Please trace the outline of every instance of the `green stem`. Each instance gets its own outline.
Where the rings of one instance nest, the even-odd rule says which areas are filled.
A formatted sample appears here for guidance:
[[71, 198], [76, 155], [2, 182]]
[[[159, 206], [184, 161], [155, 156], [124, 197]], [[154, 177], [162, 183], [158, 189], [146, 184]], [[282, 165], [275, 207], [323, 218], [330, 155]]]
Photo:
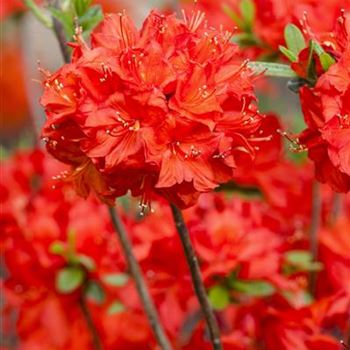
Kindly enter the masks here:
[[269, 76], [287, 78], [297, 78], [298, 76], [288, 65], [276, 63], [264, 62], [249, 62], [248, 65], [252, 70], [258, 74], [264, 73], [265, 76]]
[[46, 15], [39, 6], [37, 6], [35, 2], [32, 0], [23, 0], [23, 2], [32, 12], [37, 19], [45, 26], [50, 29], [54, 28], [53, 27], [53, 24], [51, 18]]

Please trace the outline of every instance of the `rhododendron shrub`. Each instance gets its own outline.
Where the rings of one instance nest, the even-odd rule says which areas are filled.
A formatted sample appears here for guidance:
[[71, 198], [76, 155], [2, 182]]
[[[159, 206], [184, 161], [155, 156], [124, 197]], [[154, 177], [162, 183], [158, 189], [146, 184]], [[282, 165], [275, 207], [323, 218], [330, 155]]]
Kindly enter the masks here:
[[[67, 169], [39, 151], [20, 153], [4, 164], [4, 171], [10, 181], [1, 185], [3, 211], [1, 217], [3, 237], [1, 242], [4, 261], [10, 274], [3, 283], [6, 301], [4, 313], [19, 312], [16, 329], [22, 347], [41, 346], [49, 349], [66, 349], [93, 348], [89, 329], [79, 306], [83, 285], [69, 292], [60, 290], [57, 281], [58, 273], [68, 265], [64, 255], [60, 255], [58, 247], [70, 247], [74, 235], [74, 254], [82, 259], [86, 283], [97, 283], [101, 289], [100, 299], [93, 293], [84, 293], [97, 330], [106, 349], [123, 346], [132, 349], [146, 349], [154, 340], [138, 302], [134, 288], [127, 280], [121, 282], [120, 276], [128, 276], [104, 206], [91, 196], [87, 201], [77, 197], [72, 186], [51, 177]], [[321, 234], [321, 261], [327, 268], [320, 278], [318, 291], [323, 295], [317, 302], [310, 304], [302, 277], [306, 275], [301, 266], [287, 272], [293, 265], [289, 257], [307, 241], [307, 235], [291, 240], [290, 228], [283, 227], [283, 214], [260, 199], [253, 201], [237, 198], [227, 200], [221, 194], [202, 196], [197, 206], [184, 212], [199, 257], [205, 282], [221, 320], [223, 345], [229, 349], [260, 349], [252, 344], [262, 342], [270, 349], [291, 349], [300, 343], [307, 349], [316, 349], [319, 344], [340, 350], [339, 343], [332, 333], [332, 328], [345, 329], [350, 300], [346, 278], [336, 280], [328, 264], [336, 261], [342, 264], [343, 274], [349, 273], [346, 269], [347, 250], [338, 244], [338, 240], [327, 231]], [[143, 269], [166, 329], [175, 348], [201, 349], [207, 347], [202, 321], [196, 317], [199, 307], [192, 289], [186, 264], [168, 208], [155, 203], [155, 212], [140, 220], [136, 204], [130, 201], [131, 209], [125, 219], [135, 245], [135, 251]], [[337, 225], [349, 225], [346, 214]], [[218, 299], [214, 296], [219, 290], [222, 296]], [[176, 261], [167, 257], [176, 254]], [[346, 230], [339, 230], [340, 234], [346, 235]], [[43, 317], [52, 323], [42, 322]], [[159, 228], [159, 220], [165, 223]], [[115, 323], [121, 324], [116, 331]], [[17, 170], [20, 162], [22, 170]], [[291, 179], [291, 183], [301, 180]], [[281, 227], [276, 230], [278, 221]]]
[[91, 37], [91, 48], [79, 39], [74, 46], [72, 61], [53, 74], [48, 73], [44, 83], [45, 89], [41, 102], [45, 108], [48, 119], [43, 134], [49, 152], [60, 160], [73, 166], [71, 177], [75, 177], [79, 193], [87, 194], [91, 186], [104, 200], [125, 194], [129, 189], [135, 195], [141, 195], [141, 206], [147, 206], [153, 193], [160, 194], [181, 207], [187, 207], [194, 204], [200, 193], [207, 192], [230, 180], [240, 164], [254, 161], [256, 150], [264, 140], [259, 137], [260, 127], [263, 117], [258, 112], [253, 91], [254, 74], [241, 59], [238, 47], [230, 42], [231, 33], [224, 31], [218, 31], [205, 25], [203, 13], [197, 13], [180, 20], [173, 15], [163, 15], [152, 11], [139, 32], [125, 14], [108, 15]]
[[[46, 115], [45, 125], [40, 125], [42, 142], [28, 147], [29, 139], [6, 135], [6, 146], [1, 148], [0, 209], [2, 275], [1, 279], [3, 327], [1, 345], [6, 349], [35, 350], [114, 350], [346, 350], [350, 348], [350, 207], [349, 30], [349, 1], [345, 0], [314, 1], [310, 0], [282, 1], [266, 0], [184, 1], [159, 4], [166, 11], [152, 10], [139, 27], [125, 11], [102, 15], [99, 1], [77, 0], [44, 3], [25, 0], [37, 20], [55, 33], [66, 63], [53, 72], [46, 71], [44, 62], [38, 68], [43, 74], [41, 103]], [[14, 120], [23, 109], [17, 95], [35, 105], [20, 88], [22, 81], [9, 66], [3, 69], [7, 80], [19, 88], [4, 101], [6, 115]], [[22, 28], [22, 23], [13, 17], [8, 21]], [[13, 54], [12, 63], [16, 63], [19, 55]], [[271, 96], [278, 91], [281, 101]], [[6, 49], [20, 46], [13, 42]]]

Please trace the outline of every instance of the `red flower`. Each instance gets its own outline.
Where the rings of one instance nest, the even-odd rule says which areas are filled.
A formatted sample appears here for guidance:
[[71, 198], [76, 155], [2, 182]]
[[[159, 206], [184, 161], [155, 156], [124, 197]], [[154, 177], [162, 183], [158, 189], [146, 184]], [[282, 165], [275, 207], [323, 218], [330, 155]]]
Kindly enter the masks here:
[[[82, 285], [71, 293], [63, 294], [55, 287], [55, 277], [58, 271], [67, 266], [67, 257], [53, 252], [52, 246], [71, 247], [75, 259], [69, 263], [78, 264], [76, 258], [84, 256], [84, 264], [87, 281], [95, 281], [104, 289], [105, 301], [99, 304], [87, 297], [89, 308], [104, 348], [154, 349], [156, 345], [132, 282], [120, 287], [111, 285], [105, 280], [106, 274], [118, 274], [126, 268], [105, 207], [92, 196], [86, 201], [78, 197], [72, 187], [59, 180], [66, 168], [38, 151], [22, 152], [4, 162], [0, 188], [2, 204], [1, 221], [1, 251], [8, 273], [3, 282], [6, 303], [4, 313], [7, 324], [11, 321], [9, 314], [13, 309], [18, 316], [16, 332], [20, 349], [38, 348], [75, 350], [92, 348], [90, 335], [78, 303], [84, 289]], [[318, 279], [316, 295], [325, 297], [307, 306], [305, 284], [302, 279], [307, 272], [302, 271], [287, 275], [285, 252], [306, 247], [307, 240], [292, 240], [286, 223], [300, 214], [282, 210], [276, 215], [274, 200], [269, 199], [273, 206], [260, 199], [248, 200], [237, 197], [230, 201], [226, 195], [210, 193], [201, 197], [198, 205], [184, 212], [198, 256], [206, 287], [210, 290], [219, 285], [229, 297], [228, 305], [217, 312], [225, 348], [237, 350], [249, 349], [256, 350], [258, 344], [272, 349], [297, 349], [317, 350], [321, 348], [337, 349], [339, 342], [330, 335], [345, 332], [350, 300], [347, 283], [349, 274], [348, 243], [349, 221], [346, 216], [330, 228], [323, 228], [320, 234], [320, 262], [325, 266]], [[171, 220], [171, 210], [162, 198], [154, 205], [155, 213], [142, 218], [138, 215], [135, 201], [124, 199], [130, 210], [124, 217], [138, 259], [165, 328], [176, 349], [209, 349], [204, 322], [200, 316], [198, 303], [193, 291], [189, 272], [175, 228]], [[231, 283], [237, 280], [252, 288], [257, 281], [270, 285], [269, 297], [238, 289]], [[285, 193], [289, 189], [287, 180], [278, 195], [285, 197], [292, 207], [297, 207], [293, 188], [290, 200]], [[126, 308], [110, 316], [110, 307], [117, 299]], [[269, 153], [256, 169], [271, 162], [276, 156]], [[292, 183], [300, 183], [297, 173], [289, 170]], [[294, 192], [300, 202], [302, 190]], [[348, 202], [344, 207], [344, 214], [348, 214]], [[278, 226], [278, 219], [283, 220], [283, 225]]]
[[23, 4], [20, 0], [4, 0], [1, 5], [0, 18], [1, 21], [5, 20], [8, 17], [16, 13], [23, 11], [25, 8]]
[[[238, 33], [237, 39], [242, 39], [242, 47], [245, 53], [255, 58], [263, 53], [269, 54], [279, 52], [279, 45], [284, 45], [284, 30], [286, 25], [290, 23], [294, 23], [299, 26], [301, 23], [305, 30], [312, 28], [312, 35], [322, 35], [332, 29], [340, 13], [341, 9], [350, 9], [350, 4], [348, 0], [326, 0], [322, 1], [314, 0], [297, 0], [293, 1], [287, 0], [252, 0], [253, 6], [255, 6], [255, 17], [252, 23], [246, 23], [240, 9], [241, 0], [224, 0], [218, 1], [212, 0], [192, 1], [182, 0], [183, 6], [187, 9], [199, 9], [207, 14], [209, 23], [216, 26], [223, 26], [229, 30], [233, 30], [235, 25]], [[236, 15], [234, 21], [224, 10], [224, 6], [232, 10]], [[244, 32], [244, 36], [240, 37], [238, 32]]]
[[261, 119], [254, 102], [252, 73], [240, 59], [237, 46], [230, 42], [230, 34], [207, 27], [204, 23], [204, 15], [199, 12], [180, 21], [173, 15], [165, 16], [152, 11], [139, 32], [125, 14], [109, 15], [92, 35], [90, 49], [78, 38], [71, 63], [66, 65], [54, 74], [48, 76], [44, 84], [45, 90], [41, 101], [46, 110], [48, 119], [43, 134], [48, 149], [55, 157], [73, 166], [73, 177], [80, 193], [85, 195], [91, 187], [105, 200], [124, 194], [129, 190], [135, 195], [142, 195], [141, 205], [146, 207], [153, 193], [158, 193], [184, 208], [194, 204], [200, 193], [208, 192], [231, 179], [236, 168], [242, 161], [250, 162], [254, 159], [256, 143], [250, 142], [250, 138], [258, 131]]
[[16, 38], [11, 38], [12, 42], [8, 39], [1, 41], [2, 51], [1, 49], [0, 62], [1, 66], [6, 67], [3, 71], [0, 77], [0, 97], [2, 102], [0, 114], [0, 134], [2, 138], [13, 137], [13, 134], [28, 123], [29, 115], [29, 110], [25, 87], [24, 72], [23, 68], [22, 55], [18, 45], [13, 42], [19, 38], [15, 37]]
[[[339, 340], [332, 336], [332, 332], [336, 329], [342, 334], [345, 334], [344, 325], [345, 327], [350, 302], [350, 298], [340, 293], [329, 298], [322, 299], [306, 307], [299, 309], [291, 309], [285, 306], [283, 310], [277, 310], [270, 308], [261, 321], [263, 323], [262, 332], [262, 336], [268, 349], [274, 349], [291, 350], [295, 349], [306, 350], [317, 350], [321, 349], [334, 350], [341, 350], [342, 347]], [[335, 320], [341, 321], [339, 325]]]
[[349, 68], [350, 56], [350, 51], [349, 47], [343, 47], [345, 37], [348, 43], [349, 39], [347, 32], [347, 28], [349, 21], [349, 17], [345, 15], [339, 19], [339, 27], [344, 29], [335, 32], [340, 34], [334, 38], [339, 50], [343, 48], [344, 52], [338, 51], [339, 58], [336, 63], [331, 66], [328, 71], [321, 75], [313, 88], [306, 87], [302, 88], [300, 95], [305, 119], [308, 127], [301, 135], [300, 140], [307, 148], [309, 152], [309, 157], [315, 162], [316, 176], [319, 181], [330, 184], [335, 191], [342, 192], [346, 192], [350, 190], [350, 121], [349, 117], [350, 109], [349, 99], [350, 95], [350, 87], [349, 82], [350, 72]]
[[321, 295], [327, 292], [336, 292], [340, 290], [346, 290], [350, 299], [350, 286], [348, 282], [350, 277], [350, 258], [348, 253], [350, 233], [350, 220], [346, 217], [338, 219], [334, 226], [322, 229], [320, 233], [320, 259], [324, 265], [324, 269], [321, 274], [319, 281], [319, 291]]

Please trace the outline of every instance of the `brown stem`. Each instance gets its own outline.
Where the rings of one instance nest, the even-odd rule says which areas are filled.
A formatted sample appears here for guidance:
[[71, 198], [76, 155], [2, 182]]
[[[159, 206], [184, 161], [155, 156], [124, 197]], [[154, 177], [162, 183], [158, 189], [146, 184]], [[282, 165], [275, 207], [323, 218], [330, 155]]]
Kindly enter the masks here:
[[164, 350], [171, 350], [172, 348], [160, 322], [155, 306], [151, 298], [145, 281], [139, 265], [132, 250], [132, 246], [125, 228], [120, 217], [115, 209], [109, 206], [109, 212], [111, 219], [114, 228], [122, 248], [123, 253], [134, 282], [145, 312], [160, 348]]
[[87, 304], [85, 299], [84, 296], [81, 296], [79, 303], [80, 308], [87, 325], [90, 335], [91, 333], [93, 348], [96, 350], [102, 350], [103, 348], [97, 330], [95, 326]]
[[[67, 45], [67, 39], [64, 30], [63, 25], [54, 17], [52, 18], [53, 22], [53, 30], [58, 41], [63, 58], [65, 63], [69, 63], [70, 61], [70, 53], [69, 49]], [[58, 8], [58, 1], [56, 0], [49, 0], [48, 2], [50, 6]]]
[[213, 311], [210, 305], [202, 279], [198, 261], [190, 239], [189, 233], [182, 214], [180, 210], [173, 204], [171, 204], [171, 208], [177, 230], [180, 237], [183, 248], [191, 274], [193, 286], [201, 307], [209, 332], [211, 342], [214, 350], [222, 350], [222, 345], [221, 345], [219, 328]]
[[333, 224], [342, 213], [342, 204], [343, 198], [342, 194], [338, 193], [334, 193], [334, 194], [331, 211], [331, 216], [330, 220]]
[[[316, 181], [314, 181], [312, 189], [312, 207], [310, 229], [310, 252], [314, 261], [317, 261], [318, 257], [319, 236], [318, 237], [321, 226], [322, 204], [322, 199], [321, 195], [320, 184]], [[310, 274], [310, 291], [313, 295], [315, 291], [316, 275], [316, 271], [312, 271]]]

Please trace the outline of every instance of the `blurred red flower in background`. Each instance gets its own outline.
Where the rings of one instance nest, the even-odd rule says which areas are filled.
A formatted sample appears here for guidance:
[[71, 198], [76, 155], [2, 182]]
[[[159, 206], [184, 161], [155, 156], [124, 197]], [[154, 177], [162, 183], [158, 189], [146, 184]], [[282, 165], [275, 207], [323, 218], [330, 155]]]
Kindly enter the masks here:
[[25, 89], [25, 85], [23, 68], [22, 55], [20, 50], [15, 41], [7, 40], [1, 43], [0, 65], [3, 67], [0, 78], [0, 97], [1, 101], [0, 120], [0, 135], [3, 136], [14, 132], [24, 126], [28, 122], [29, 116], [29, 111], [27, 97]]
[[253, 57], [259, 56], [261, 54], [278, 54], [279, 50], [279, 45], [284, 45], [284, 30], [287, 24], [293, 23], [304, 26], [306, 30], [312, 29], [312, 33], [318, 35], [324, 34], [332, 30], [340, 14], [342, 9], [350, 9], [350, 0], [327, 0], [323, 1], [313, 0], [228, 0], [221, 1], [205, 0], [200, 1], [182, 0], [183, 7], [188, 10], [200, 10], [206, 12], [210, 24], [218, 27], [222, 26], [237, 35], [236, 40], [241, 43], [244, 49]]
[[309, 157], [315, 162], [316, 172], [316, 178], [321, 182], [330, 184], [335, 191], [342, 192], [346, 192], [350, 190], [350, 121], [349, 117], [350, 107], [348, 100], [350, 95], [349, 84], [349, 62], [350, 58], [349, 37], [348, 29], [349, 27], [349, 15], [344, 15], [339, 20], [335, 31], [332, 37], [335, 45], [328, 43], [335, 49], [334, 54], [337, 60], [327, 71], [319, 77], [315, 86], [311, 88], [307, 87], [302, 88], [300, 94], [305, 120], [308, 127], [301, 135], [300, 140], [307, 148], [309, 153]]
[[[126, 278], [125, 265], [104, 206], [92, 196], [87, 201], [77, 197], [73, 188], [59, 178], [68, 168], [49, 158], [41, 151], [19, 153], [5, 162], [3, 169], [6, 180], [0, 184], [2, 210], [0, 220], [2, 229], [1, 250], [9, 275], [4, 281], [6, 303], [3, 312], [9, 314], [15, 310], [19, 314], [16, 328], [21, 350], [42, 346], [46, 349], [92, 349], [91, 337], [80, 307], [80, 299], [84, 297], [105, 348], [125, 347], [129, 349], [152, 349], [156, 346], [132, 284]], [[307, 238], [305, 232], [297, 239], [290, 240], [294, 235], [284, 223], [287, 214], [270, 206], [261, 199], [249, 200], [240, 198], [228, 199], [220, 194], [208, 194], [201, 197], [198, 205], [184, 212], [212, 301], [217, 309], [224, 346], [230, 349], [258, 349], [261, 342], [271, 349], [292, 349], [293, 344], [298, 344], [309, 350], [316, 350], [319, 344], [338, 350], [340, 343], [332, 336], [334, 328], [344, 333], [350, 298], [347, 280], [348, 268], [346, 243], [349, 206], [344, 207], [344, 215], [330, 228], [325, 228], [321, 235], [320, 259], [325, 268], [321, 273], [316, 293], [320, 295], [317, 302], [310, 304], [305, 279], [308, 272], [287, 257], [306, 246]], [[202, 321], [198, 316], [199, 308], [191, 286], [189, 273], [171, 216], [170, 209], [160, 201], [154, 205], [155, 213], [141, 218], [133, 202], [124, 203], [130, 207], [124, 218], [134, 244], [136, 255], [141, 265], [162, 320], [175, 348], [204, 349], [209, 346]], [[61, 291], [57, 284], [57, 277], [61, 270], [74, 266], [84, 272], [84, 283], [71, 291]], [[284, 188], [288, 193], [290, 184], [301, 180], [290, 176]], [[100, 292], [88, 293], [86, 287], [92, 283]], [[71, 258], [61, 252], [70, 251]], [[219, 291], [220, 299], [214, 299]], [[344, 245], [338, 243], [345, 238]]]
[[8, 17], [15, 14], [20, 12], [24, 10], [26, 8], [21, 0], [5, 0], [3, 1], [2, 1], [0, 9], [0, 20], [2, 21], [6, 19]]

